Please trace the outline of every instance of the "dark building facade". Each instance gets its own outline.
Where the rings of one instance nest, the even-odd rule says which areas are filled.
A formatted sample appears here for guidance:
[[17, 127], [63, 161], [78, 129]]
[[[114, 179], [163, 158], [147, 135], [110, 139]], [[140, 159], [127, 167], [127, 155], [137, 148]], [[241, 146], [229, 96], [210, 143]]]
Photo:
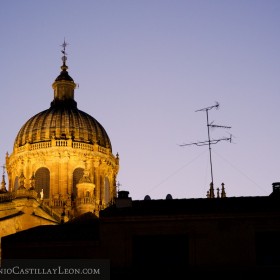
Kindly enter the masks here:
[[183, 275], [192, 279], [199, 279], [210, 275], [218, 279], [234, 279], [245, 279], [262, 276], [269, 280], [272, 274], [280, 272], [280, 205], [279, 186], [274, 184], [274, 190], [270, 196], [264, 197], [239, 197], [208, 199], [175, 199], [132, 201], [124, 191], [112, 206], [100, 212], [99, 219], [91, 213], [87, 213], [69, 222], [56, 226], [40, 226], [8, 236], [2, 238], [2, 259], [46, 259], [50, 258], [65, 259], [110, 259], [111, 279], [150, 279], [154, 277], [171, 277]]

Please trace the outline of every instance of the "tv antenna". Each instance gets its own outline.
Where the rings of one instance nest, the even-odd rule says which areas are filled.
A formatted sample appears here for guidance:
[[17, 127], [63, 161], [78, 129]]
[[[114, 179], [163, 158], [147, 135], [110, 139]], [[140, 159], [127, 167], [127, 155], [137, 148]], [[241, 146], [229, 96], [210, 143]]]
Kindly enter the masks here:
[[[217, 101], [215, 105], [200, 109], [195, 111], [196, 112], [206, 112], [207, 124], [208, 140], [204, 141], [194, 142], [186, 144], [182, 144], [179, 146], [191, 146], [189, 145], [203, 146], [208, 145], [209, 151], [210, 164], [211, 172], [211, 188], [213, 189], [214, 184], [213, 173], [212, 158], [211, 149], [211, 145], [219, 143], [221, 141], [230, 141], [230, 144], [232, 140], [232, 136], [230, 133], [230, 137], [225, 137], [217, 139], [211, 139], [210, 134], [210, 128], [220, 128], [229, 129], [232, 127], [219, 125], [214, 124], [214, 122], [209, 123], [209, 118], [208, 114], [209, 110], [214, 109], [218, 109], [220, 105]], [[214, 196], [214, 192], [212, 195]]]

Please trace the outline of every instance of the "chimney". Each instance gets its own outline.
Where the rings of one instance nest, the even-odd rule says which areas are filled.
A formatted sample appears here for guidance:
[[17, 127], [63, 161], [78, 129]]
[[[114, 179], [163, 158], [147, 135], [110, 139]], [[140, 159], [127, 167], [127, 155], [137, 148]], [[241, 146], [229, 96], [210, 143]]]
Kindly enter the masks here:
[[116, 207], [119, 208], [132, 207], [132, 200], [129, 196], [129, 192], [127, 191], [119, 191], [118, 193], [118, 197], [116, 199]]
[[272, 187], [273, 189], [271, 194], [269, 195], [275, 197], [280, 197], [280, 182], [274, 182], [273, 184], [272, 182]]

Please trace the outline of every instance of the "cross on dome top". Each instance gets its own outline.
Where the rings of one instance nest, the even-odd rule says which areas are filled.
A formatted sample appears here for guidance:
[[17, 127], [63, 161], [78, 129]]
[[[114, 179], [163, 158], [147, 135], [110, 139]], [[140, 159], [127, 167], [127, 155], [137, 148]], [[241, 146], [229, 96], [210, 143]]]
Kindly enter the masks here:
[[67, 56], [66, 50], [66, 46], [69, 45], [65, 40], [64, 38], [64, 41], [62, 45], [61, 46], [63, 49], [61, 51], [63, 54], [63, 58], [62, 56], [63, 63], [65, 63], [67, 59], [66, 54]]

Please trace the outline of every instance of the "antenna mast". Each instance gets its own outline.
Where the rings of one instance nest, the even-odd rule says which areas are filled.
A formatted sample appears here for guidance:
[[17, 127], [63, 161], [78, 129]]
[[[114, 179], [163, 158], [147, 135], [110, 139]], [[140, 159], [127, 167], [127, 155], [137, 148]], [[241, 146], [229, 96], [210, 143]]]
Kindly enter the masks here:
[[[209, 120], [208, 111], [214, 108], [218, 109], [220, 105], [219, 104], [217, 101], [215, 105], [200, 109], [195, 111], [195, 112], [199, 112], [203, 111], [206, 112], [207, 125], [208, 139], [209, 140], [203, 141], [190, 143], [188, 144], [183, 144], [179, 146], [188, 146], [192, 145], [201, 146], [208, 145], [209, 150], [209, 154], [211, 173], [211, 180], [210, 191], [211, 193], [211, 188], [213, 192], [213, 188], [214, 184], [213, 173], [212, 158], [211, 149], [211, 145], [216, 144], [221, 141], [232, 141], [232, 135], [229, 136], [231, 137], [225, 137], [217, 139], [211, 139], [210, 134], [210, 128], [222, 128], [229, 129], [232, 127], [217, 125], [213, 124], [213, 122], [209, 123]], [[214, 194], [212, 191], [212, 195], [210, 192], [210, 196], [213, 196], [214, 198]]]

